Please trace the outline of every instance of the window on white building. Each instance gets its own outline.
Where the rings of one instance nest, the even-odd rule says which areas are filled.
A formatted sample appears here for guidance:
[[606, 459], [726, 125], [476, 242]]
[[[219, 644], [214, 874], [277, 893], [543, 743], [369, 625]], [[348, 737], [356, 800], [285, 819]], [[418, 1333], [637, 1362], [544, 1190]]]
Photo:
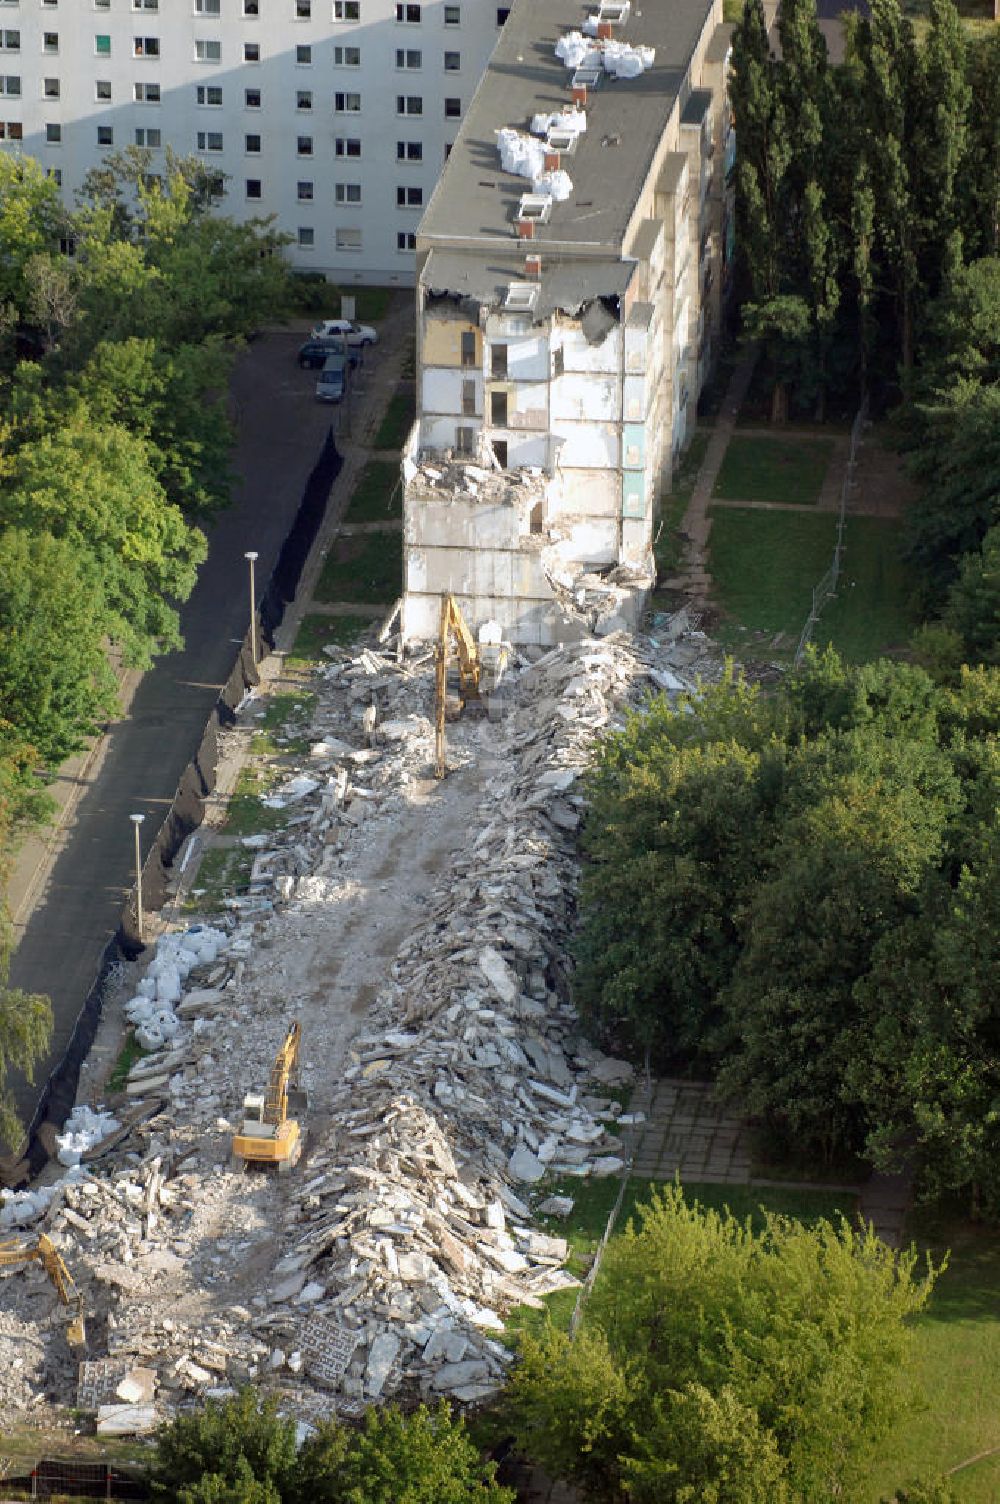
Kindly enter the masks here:
[[356, 22], [361, 20], [361, 9], [360, 0], [334, 0], [332, 16], [335, 22]]
[[315, 232], [313, 227], [309, 227], [299, 226], [297, 233], [297, 242], [300, 248], [310, 248], [314, 246], [315, 242]]
[[217, 39], [200, 39], [195, 39], [195, 60], [204, 63], [217, 63], [221, 61], [221, 41]]
[[362, 247], [362, 233], [360, 228], [335, 227], [335, 244], [337, 250], [352, 251], [360, 251]]
[[357, 113], [361, 111], [361, 93], [336, 92], [334, 96], [334, 107], [336, 113]]
[[159, 149], [162, 141], [161, 132], [159, 128], [135, 128], [135, 144], [140, 147], [145, 147], [153, 149]]
[[416, 242], [416, 236], [414, 232], [410, 231], [399, 231], [397, 234], [397, 250], [406, 252], [415, 250]]
[[361, 48], [349, 46], [335, 46], [333, 58], [334, 66], [359, 67], [361, 62]]
[[362, 154], [362, 144], [359, 138], [347, 138], [337, 137], [335, 141], [335, 155], [339, 157], [360, 158]]
[[396, 144], [396, 153], [398, 161], [421, 161], [423, 157], [423, 145], [421, 141], [407, 140], [399, 140]]
[[133, 91], [135, 102], [150, 104], [159, 104], [161, 100], [161, 91], [159, 83], [148, 83], [136, 82]]
[[397, 115], [406, 116], [421, 116], [423, 112], [421, 96], [396, 96], [396, 109]]
[[221, 107], [223, 102], [223, 92], [221, 86], [197, 86], [196, 95], [198, 106]]
[[219, 152], [223, 151], [223, 134], [219, 132], [198, 132], [196, 138], [198, 151]]
[[362, 200], [362, 191], [360, 183], [347, 183], [337, 182], [335, 186], [335, 203], [340, 204], [360, 204]]
[[397, 69], [416, 70], [420, 69], [422, 65], [422, 54], [420, 50], [412, 49], [396, 49], [395, 56], [395, 65]]

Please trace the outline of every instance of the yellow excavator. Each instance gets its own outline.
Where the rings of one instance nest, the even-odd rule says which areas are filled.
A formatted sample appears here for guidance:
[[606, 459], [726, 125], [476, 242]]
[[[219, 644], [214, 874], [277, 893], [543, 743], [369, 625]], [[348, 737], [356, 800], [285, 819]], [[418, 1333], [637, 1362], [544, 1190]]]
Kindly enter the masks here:
[[26, 1245], [10, 1242], [0, 1243], [0, 1269], [40, 1262], [55, 1288], [60, 1302], [74, 1313], [68, 1320], [66, 1331], [67, 1341], [72, 1349], [81, 1350], [85, 1349], [86, 1339], [83, 1299], [64, 1261], [47, 1235], [41, 1233], [35, 1243]]
[[266, 1093], [247, 1093], [244, 1099], [242, 1131], [235, 1134], [232, 1143], [232, 1163], [240, 1169], [250, 1165], [275, 1165], [280, 1173], [287, 1173], [299, 1160], [302, 1150], [302, 1137], [298, 1121], [287, 1114], [306, 1108], [305, 1095], [298, 1088], [298, 1068], [301, 1031], [299, 1021], [294, 1021], [274, 1061]]
[[450, 708], [448, 697], [448, 669], [451, 644], [454, 643], [459, 672], [459, 696], [457, 710], [459, 714], [468, 701], [491, 695], [496, 689], [507, 666], [509, 645], [503, 641], [501, 628], [494, 622], [485, 623], [480, 630], [478, 642], [469, 628], [454, 595], [442, 592], [439, 633], [436, 651], [435, 742], [435, 776], [441, 780], [446, 774], [445, 721]]

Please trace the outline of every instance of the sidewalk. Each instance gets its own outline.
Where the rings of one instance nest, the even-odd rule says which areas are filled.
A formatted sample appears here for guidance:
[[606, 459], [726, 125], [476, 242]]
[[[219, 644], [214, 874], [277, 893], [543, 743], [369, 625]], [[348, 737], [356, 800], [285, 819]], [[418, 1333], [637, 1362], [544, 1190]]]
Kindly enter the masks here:
[[684, 558], [680, 574], [664, 582], [667, 588], [684, 592], [692, 606], [705, 608], [712, 583], [707, 568], [707, 545], [712, 523], [708, 511], [714, 486], [752, 378], [758, 351], [753, 347], [743, 355], [732, 376], [706, 450], [680, 530], [684, 538]]

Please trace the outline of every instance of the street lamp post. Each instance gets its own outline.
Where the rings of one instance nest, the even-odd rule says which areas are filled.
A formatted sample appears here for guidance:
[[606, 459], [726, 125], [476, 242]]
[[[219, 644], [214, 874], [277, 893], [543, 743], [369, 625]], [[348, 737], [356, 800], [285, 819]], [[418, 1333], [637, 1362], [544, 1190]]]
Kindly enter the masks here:
[[142, 891], [142, 873], [140, 839], [140, 827], [144, 819], [144, 815], [140, 813], [130, 815], [130, 819], [133, 823], [135, 835], [135, 871], [137, 918], [137, 933], [140, 944], [144, 944], [144, 935]]
[[247, 551], [244, 556], [249, 564], [250, 619], [251, 645], [252, 661], [255, 667], [257, 663], [257, 636], [255, 590], [255, 562], [259, 556], [256, 551]]

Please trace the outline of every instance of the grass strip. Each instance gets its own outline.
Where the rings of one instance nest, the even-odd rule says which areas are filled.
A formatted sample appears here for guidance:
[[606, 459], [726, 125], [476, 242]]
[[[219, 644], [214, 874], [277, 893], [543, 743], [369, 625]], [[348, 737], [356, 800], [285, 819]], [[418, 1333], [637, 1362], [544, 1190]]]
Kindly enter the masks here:
[[779, 504], [814, 505], [818, 502], [833, 450], [833, 441], [828, 439], [790, 439], [741, 435], [737, 433], [730, 440], [713, 489], [713, 497], [720, 499], [769, 502]]

